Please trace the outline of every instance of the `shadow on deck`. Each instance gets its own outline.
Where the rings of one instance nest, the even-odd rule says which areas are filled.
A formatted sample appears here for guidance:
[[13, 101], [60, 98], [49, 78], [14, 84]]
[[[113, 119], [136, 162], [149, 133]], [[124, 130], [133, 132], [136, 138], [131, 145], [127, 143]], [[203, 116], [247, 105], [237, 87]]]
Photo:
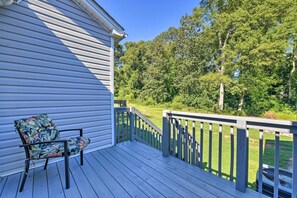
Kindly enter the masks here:
[[70, 189], [65, 190], [64, 166], [63, 162], [49, 164], [48, 168], [45, 172], [42, 167], [31, 169], [26, 183], [23, 192], [19, 194], [18, 189], [22, 173], [11, 175], [0, 180], [0, 197], [56, 197], [86, 197], [90, 198], [95, 197], [211, 197], [261, 197], [261, 195], [248, 189], [246, 193], [241, 193], [235, 190], [234, 183], [225, 180], [203, 171], [198, 168], [172, 157], [163, 158], [161, 152], [138, 142], [125, 142], [113, 147], [85, 154], [85, 164], [80, 168], [78, 157], [70, 159]]

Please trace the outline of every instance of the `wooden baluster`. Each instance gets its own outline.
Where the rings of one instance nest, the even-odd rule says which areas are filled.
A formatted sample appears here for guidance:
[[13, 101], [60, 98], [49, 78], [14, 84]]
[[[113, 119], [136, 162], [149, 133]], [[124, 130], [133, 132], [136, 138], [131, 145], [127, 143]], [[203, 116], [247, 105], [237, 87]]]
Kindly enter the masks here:
[[182, 132], [181, 123], [181, 119], [179, 119], [178, 128], [179, 132], [178, 133], [178, 158], [181, 159], [182, 159]]
[[233, 179], [234, 165], [234, 126], [231, 126], [230, 129], [230, 140], [231, 144], [230, 153], [231, 151], [230, 156], [230, 181], [233, 182], [234, 177]]
[[209, 149], [208, 164], [208, 170], [211, 174], [212, 170], [212, 123], [210, 123], [209, 126]]
[[154, 131], [153, 133], [153, 129], [154, 128], [150, 127], [151, 132], [150, 133], [151, 146], [153, 147], [153, 143], [154, 145], [153, 141], [154, 141], [153, 137]]
[[263, 172], [263, 137], [264, 133], [263, 135], [263, 130], [260, 130], [259, 145], [259, 170], [258, 175], [259, 173], [258, 180], [258, 192], [262, 193], [263, 187], [263, 174], [262, 176]]
[[156, 145], [155, 143], [156, 143], [155, 139], [156, 141], [155, 137], [155, 133], [156, 133], [154, 129], [152, 130], [153, 134], [152, 136], [153, 140], [153, 144], [152, 142], [153, 146], [154, 149]]
[[196, 132], [195, 127], [196, 129], [195, 121], [193, 121], [192, 124], [192, 165], [196, 165], [196, 161], [195, 163], [196, 155], [195, 157], [196, 151], [195, 153], [196, 149], [196, 134], [195, 134]]
[[185, 120], [185, 129], [184, 144], [184, 161], [188, 162], [188, 120]]
[[173, 131], [173, 138], [172, 136], [173, 142], [173, 146], [172, 144], [173, 148], [173, 156], [176, 157], [176, 121], [177, 120], [173, 119], [173, 127], [172, 125]]
[[200, 148], [199, 152], [200, 158], [200, 168], [203, 169], [203, 138], [204, 124], [202, 121], [200, 124], [200, 145], [199, 149]]
[[219, 125], [219, 143], [218, 158], [218, 174], [220, 178], [222, 175], [221, 170], [222, 172], [222, 125]]
[[148, 125], [149, 124], [145, 123], [145, 134], [146, 138], [145, 136], [145, 141], [148, 145], [149, 143], [149, 139], [148, 132], [149, 134], [148, 129]]
[[278, 198], [279, 191], [278, 186], [279, 188], [279, 160], [280, 144], [280, 134], [279, 132], [275, 132], [275, 155], [274, 159], [275, 161], [274, 178], [274, 198]]
[[141, 120], [139, 116], [138, 118], [138, 138], [140, 142], [141, 140]]
[[119, 137], [120, 129], [120, 113], [118, 112], [116, 112], [117, 116], [116, 115], [117, 119], [117, 129], [116, 131], [117, 143], [121, 142], [120, 141]]
[[151, 126], [148, 126], [149, 136], [149, 145], [152, 146], [151, 141], [152, 136], [151, 135]]
[[130, 140], [129, 125], [128, 127], [129, 123], [129, 116], [130, 118], [129, 112], [126, 112], [126, 141], [129, 140]]
[[137, 116], [138, 115], [134, 114], [134, 126], [135, 136], [134, 137], [137, 141], [137, 135], [138, 137], [137, 132], [138, 129], [137, 124]]
[[155, 136], [155, 148], [158, 149], [158, 143], [157, 139], [158, 133], [156, 131]]
[[159, 133], [160, 145], [160, 150], [161, 150], [163, 146], [162, 145], [162, 137]]
[[141, 118], [142, 126], [141, 137], [141, 141], [144, 142], [144, 122]]
[[121, 141], [124, 142], [124, 137], [125, 123], [124, 116], [124, 112], [122, 112], [121, 115], [121, 121], [122, 121], [121, 125], [121, 129], [120, 134], [121, 132], [120, 136], [121, 134]]
[[188, 135], [189, 139], [188, 137], [188, 155], [187, 162], [190, 163], [191, 163], [191, 151], [192, 151], [191, 147], [192, 143], [192, 139], [190, 135]]
[[154, 141], [154, 148], [158, 148], [155, 146], [157, 145], [156, 142], [156, 131], [154, 129], [154, 138], [153, 136], [154, 140], [153, 143]]

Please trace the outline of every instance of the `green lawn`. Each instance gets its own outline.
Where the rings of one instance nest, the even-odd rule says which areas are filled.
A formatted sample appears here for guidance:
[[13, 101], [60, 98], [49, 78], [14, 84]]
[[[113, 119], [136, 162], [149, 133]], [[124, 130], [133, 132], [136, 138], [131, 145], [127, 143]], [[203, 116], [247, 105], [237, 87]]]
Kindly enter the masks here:
[[[251, 188], [255, 188], [256, 174], [257, 170], [259, 166], [259, 132], [255, 130], [250, 130], [249, 133], [249, 185]], [[167, 108], [160, 106], [145, 106], [137, 104], [128, 103], [128, 105], [136, 108], [146, 116], [154, 123], [162, 129], [162, 111]], [[223, 146], [222, 173], [225, 178], [229, 178], [230, 170], [230, 127], [224, 125], [223, 130]], [[292, 156], [292, 138], [285, 136], [281, 136], [280, 141], [280, 167], [286, 169], [290, 166], [290, 159]], [[266, 132], [264, 134], [264, 151], [263, 160], [265, 164], [274, 165], [274, 134]], [[218, 130], [219, 126], [214, 124], [213, 126], [212, 155], [212, 167], [214, 174], [218, 169], [218, 149], [219, 135]], [[204, 128], [204, 132], [203, 161], [205, 165], [204, 169], [208, 169], [208, 168], [209, 136], [208, 130], [209, 128], [209, 124], [205, 124]], [[196, 130], [196, 138], [199, 143], [200, 141], [199, 139], [200, 135], [200, 131]], [[196, 126], [197, 128], [201, 125], [196, 122]], [[235, 137], [235, 152], [236, 150], [236, 135]], [[191, 122], [189, 122], [189, 126], [193, 126]], [[234, 165], [236, 171], [236, 162]], [[191, 130], [188, 131], [192, 134]], [[234, 171], [234, 177], [236, 174]], [[236, 152], [235, 155], [236, 158]]]

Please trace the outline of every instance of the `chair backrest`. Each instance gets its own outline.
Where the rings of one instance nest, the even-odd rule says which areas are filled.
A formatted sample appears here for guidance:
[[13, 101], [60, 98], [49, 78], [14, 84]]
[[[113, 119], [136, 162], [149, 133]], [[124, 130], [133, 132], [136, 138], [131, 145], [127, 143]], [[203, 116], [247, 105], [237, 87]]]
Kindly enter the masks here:
[[60, 138], [60, 134], [56, 127], [52, 121], [47, 115], [48, 114], [42, 114], [37, 116], [33, 116], [29, 118], [22, 119], [14, 121], [15, 126], [22, 140], [23, 144], [39, 142], [54, 140], [56, 140]]

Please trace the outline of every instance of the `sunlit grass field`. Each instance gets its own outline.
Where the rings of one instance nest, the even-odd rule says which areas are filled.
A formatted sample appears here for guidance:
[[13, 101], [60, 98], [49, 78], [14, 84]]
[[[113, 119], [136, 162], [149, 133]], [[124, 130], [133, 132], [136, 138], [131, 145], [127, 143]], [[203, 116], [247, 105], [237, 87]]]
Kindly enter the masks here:
[[[256, 184], [256, 176], [259, 165], [259, 131], [255, 130], [249, 130], [249, 157], [248, 172], [249, 170], [248, 179], [250, 188], [255, 188]], [[230, 155], [231, 151], [230, 130], [230, 126], [223, 126], [223, 131], [222, 138], [223, 136], [222, 161], [222, 173], [223, 177], [229, 179], [230, 171]], [[136, 104], [128, 103], [128, 106], [134, 107], [136, 108], [147, 117], [160, 128], [162, 128], [162, 111], [166, 109], [166, 107], [160, 106], [147, 106]], [[292, 137], [286, 136], [280, 136], [280, 168], [286, 169], [290, 169], [291, 164], [292, 150]], [[275, 135], [268, 132], [264, 132], [263, 151], [263, 163], [274, 166], [274, 145]], [[218, 169], [218, 154], [219, 134], [218, 130], [219, 126], [213, 123], [212, 142], [212, 169], [214, 174], [216, 174]], [[209, 124], [205, 122], [204, 126], [203, 157], [204, 166], [205, 170], [208, 170], [209, 138]], [[199, 128], [201, 123], [196, 122], [196, 141], [200, 144], [200, 132]], [[236, 158], [236, 132], [235, 135], [235, 143], [234, 147], [235, 151], [234, 157]], [[191, 127], [193, 123], [189, 122], [189, 131], [190, 135], [192, 132]], [[292, 116], [284, 115], [285, 119], [294, 119]], [[236, 171], [236, 159], [234, 161], [234, 169]], [[236, 176], [236, 172], [234, 171], [234, 178]]]

